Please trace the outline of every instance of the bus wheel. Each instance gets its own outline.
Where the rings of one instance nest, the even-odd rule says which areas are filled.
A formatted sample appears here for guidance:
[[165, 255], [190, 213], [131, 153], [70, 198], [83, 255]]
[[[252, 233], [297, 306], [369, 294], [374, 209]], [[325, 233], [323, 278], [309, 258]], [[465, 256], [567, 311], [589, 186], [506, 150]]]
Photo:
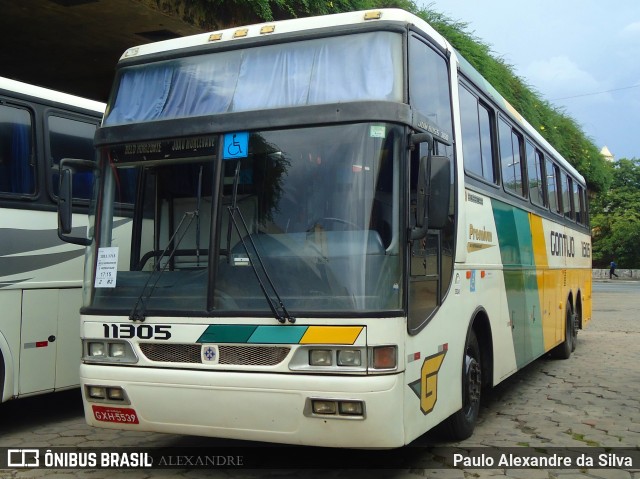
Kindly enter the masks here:
[[565, 319], [565, 338], [563, 342], [551, 350], [551, 356], [557, 359], [568, 359], [575, 348], [574, 344], [577, 340], [577, 330], [575, 322], [575, 316], [572, 311], [571, 303], [567, 300]]
[[482, 387], [482, 369], [480, 349], [478, 341], [475, 332], [471, 329], [465, 348], [464, 360], [462, 367], [462, 409], [450, 416], [445, 422], [443, 431], [449, 439], [456, 440], [464, 440], [471, 436], [475, 427], [479, 413]]
[[572, 352], [576, 350], [577, 345], [578, 335], [578, 331], [580, 327], [582, 320], [582, 312], [581, 297], [579, 296], [577, 301], [576, 308], [576, 312], [573, 316], [572, 347]]

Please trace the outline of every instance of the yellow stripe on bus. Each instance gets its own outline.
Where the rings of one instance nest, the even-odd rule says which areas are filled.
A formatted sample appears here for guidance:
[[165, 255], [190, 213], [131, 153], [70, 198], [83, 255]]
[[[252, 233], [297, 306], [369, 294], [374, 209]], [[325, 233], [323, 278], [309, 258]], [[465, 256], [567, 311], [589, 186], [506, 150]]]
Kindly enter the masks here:
[[299, 344], [354, 344], [364, 327], [360, 326], [310, 326], [301, 339]]
[[534, 260], [535, 265], [537, 269], [545, 269], [548, 265], [548, 260], [547, 256], [545, 238], [542, 220], [542, 217], [529, 213], [529, 219], [532, 237]]
[[534, 260], [536, 268], [536, 278], [538, 286], [538, 294], [540, 309], [537, 313], [541, 316], [542, 324], [542, 329], [545, 351], [550, 350], [558, 341], [557, 335], [558, 329], [556, 318], [558, 314], [555, 310], [556, 297], [561, 293], [558, 289], [560, 284], [557, 280], [559, 271], [552, 271], [548, 269], [548, 261], [542, 217], [529, 213], [529, 221], [531, 230]]

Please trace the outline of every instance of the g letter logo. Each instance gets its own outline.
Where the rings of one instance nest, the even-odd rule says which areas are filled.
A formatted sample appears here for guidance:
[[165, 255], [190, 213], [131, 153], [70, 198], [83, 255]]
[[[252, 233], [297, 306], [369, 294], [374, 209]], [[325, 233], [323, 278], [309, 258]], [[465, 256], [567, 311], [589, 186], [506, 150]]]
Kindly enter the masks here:
[[422, 412], [426, 415], [432, 411], [437, 401], [437, 385], [438, 373], [445, 357], [447, 351], [444, 350], [434, 355], [425, 358], [421, 371], [421, 384], [420, 407]]

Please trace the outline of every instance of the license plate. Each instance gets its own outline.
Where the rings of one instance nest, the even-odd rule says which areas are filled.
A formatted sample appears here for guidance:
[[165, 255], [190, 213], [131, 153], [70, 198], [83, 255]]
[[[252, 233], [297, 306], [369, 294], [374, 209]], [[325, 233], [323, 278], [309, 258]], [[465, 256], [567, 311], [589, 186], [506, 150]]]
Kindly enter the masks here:
[[139, 424], [137, 415], [134, 409], [129, 408], [109, 407], [92, 405], [93, 414], [95, 419], [102, 422], [106, 422], [130, 424]]

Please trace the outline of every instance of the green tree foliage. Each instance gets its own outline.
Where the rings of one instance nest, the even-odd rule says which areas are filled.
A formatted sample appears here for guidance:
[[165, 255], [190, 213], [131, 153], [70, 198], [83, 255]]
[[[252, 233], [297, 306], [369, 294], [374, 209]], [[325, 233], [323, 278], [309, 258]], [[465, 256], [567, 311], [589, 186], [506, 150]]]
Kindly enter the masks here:
[[605, 191], [610, 180], [610, 173], [597, 147], [584, 133], [574, 120], [545, 100], [514, 73], [512, 67], [493, 55], [489, 46], [468, 31], [468, 24], [452, 20], [428, 7], [420, 9], [413, 0], [147, 0], [156, 3], [161, 10], [173, 13], [202, 28], [212, 30], [252, 23], [376, 8], [400, 8], [415, 14], [428, 22], [456, 48], [547, 140], [561, 154], [584, 175], [591, 192]]
[[455, 22], [442, 14], [426, 8], [414, 12], [429, 23], [453, 45], [455, 49], [473, 65], [524, 118], [566, 159], [585, 177], [589, 189], [593, 192], [604, 191], [610, 182], [610, 172], [598, 148], [585, 134], [575, 120], [551, 104], [513, 72], [513, 68], [502, 60], [492, 55], [490, 46], [468, 32], [468, 24], [461, 22]]
[[621, 159], [615, 163], [607, 165], [611, 172], [613, 178], [610, 188], [606, 191], [600, 192], [591, 203], [591, 218], [593, 250], [592, 258], [594, 267], [606, 268], [613, 259], [621, 268], [640, 268], [640, 219], [640, 159]]

